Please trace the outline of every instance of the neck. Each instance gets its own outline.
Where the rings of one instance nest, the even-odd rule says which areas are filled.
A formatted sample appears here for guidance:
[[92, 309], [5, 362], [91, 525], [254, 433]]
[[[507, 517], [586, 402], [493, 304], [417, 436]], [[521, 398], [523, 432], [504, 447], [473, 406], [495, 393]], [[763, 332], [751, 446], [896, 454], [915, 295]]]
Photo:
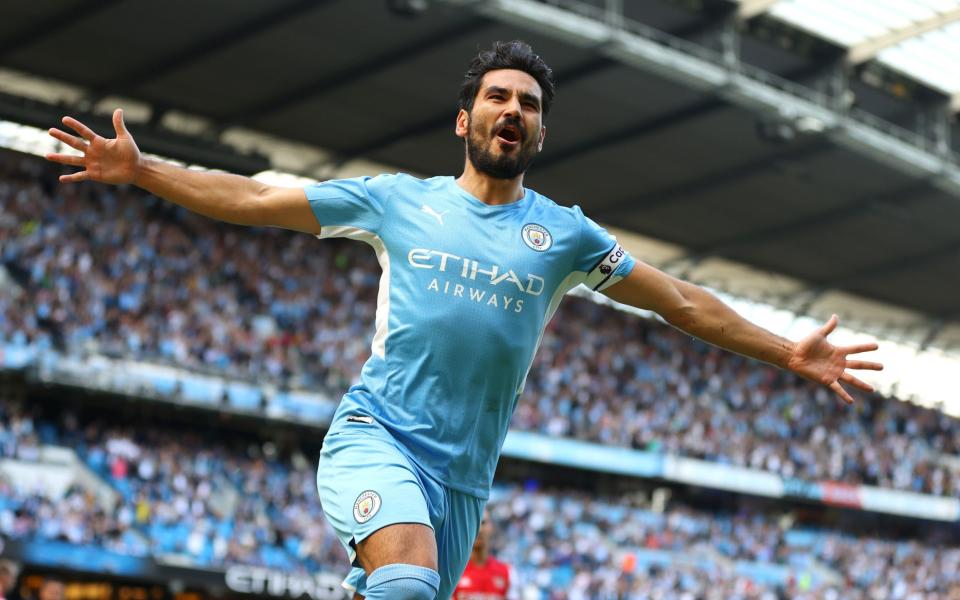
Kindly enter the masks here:
[[496, 179], [476, 170], [471, 162], [467, 160], [462, 174], [456, 181], [462, 188], [484, 203], [490, 205], [501, 205], [517, 201], [523, 197], [523, 173], [512, 179]]
[[470, 559], [472, 563], [478, 564], [482, 564], [486, 562], [489, 555], [488, 551], [484, 548], [485, 549], [478, 549], [476, 548], [472, 550]]

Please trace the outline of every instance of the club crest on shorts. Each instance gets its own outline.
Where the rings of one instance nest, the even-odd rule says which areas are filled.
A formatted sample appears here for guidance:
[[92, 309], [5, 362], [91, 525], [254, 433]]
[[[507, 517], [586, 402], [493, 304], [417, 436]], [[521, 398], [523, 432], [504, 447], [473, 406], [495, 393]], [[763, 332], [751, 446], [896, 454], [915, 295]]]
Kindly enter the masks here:
[[363, 524], [370, 520], [379, 510], [381, 506], [381, 499], [378, 493], [372, 490], [368, 490], [360, 494], [354, 504], [353, 512], [356, 522]]
[[548, 250], [552, 245], [553, 241], [552, 236], [546, 228], [538, 224], [532, 223], [525, 225], [522, 229], [521, 236], [525, 244], [532, 249], [536, 251], [541, 252]]

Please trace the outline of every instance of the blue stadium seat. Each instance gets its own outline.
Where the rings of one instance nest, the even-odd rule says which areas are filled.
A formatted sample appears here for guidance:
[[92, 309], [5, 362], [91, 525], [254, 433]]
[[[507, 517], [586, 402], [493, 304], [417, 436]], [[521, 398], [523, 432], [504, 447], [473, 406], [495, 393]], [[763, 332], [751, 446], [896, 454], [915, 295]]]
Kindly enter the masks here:
[[157, 375], [150, 375], [149, 380], [151, 384], [158, 393], [169, 396], [173, 394], [176, 388], [176, 379], [172, 377]]
[[244, 410], [256, 410], [260, 408], [262, 394], [261, 390], [253, 386], [247, 384], [236, 382], [231, 382], [227, 387], [227, 393], [229, 402], [232, 407]]
[[785, 532], [784, 537], [786, 544], [790, 546], [805, 547], [810, 547], [814, 545], [818, 538], [818, 536], [816, 532], [808, 530], [799, 530], [793, 529]]
[[9, 369], [21, 369], [34, 361], [37, 354], [37, 348], [30, 346], [26, 346], [9, 344], [4, 346], [0, 352], [0, 365]]
[[223, 382], [206, 379], [194, 378], [186, 378], [181, 380], [181, 393], [184, 399], [195, 402], [207, 404], [214, 404], [220, 401], [223, 391]]
[[322, 423], [327, 422], [331, 419], [336, 408], [335, 403], [323, 401], [316, 395], [293, 392], [280, 392], [274, 396], [272, 403], [285, 412], [296, 416], [302, 419]]
[[734, 569], [736, 573], [750, 578], [755, 581], [765, 583], [771, 585], [780, 585], [785, 583], [791, 579], [792, 571], [789, 567], [770, 563], [739, 561], [735, 565]]

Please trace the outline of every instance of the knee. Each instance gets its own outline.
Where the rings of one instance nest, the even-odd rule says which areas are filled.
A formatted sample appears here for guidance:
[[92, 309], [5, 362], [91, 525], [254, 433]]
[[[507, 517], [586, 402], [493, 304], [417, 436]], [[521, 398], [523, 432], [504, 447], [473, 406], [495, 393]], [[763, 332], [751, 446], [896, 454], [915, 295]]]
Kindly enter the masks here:
[[440, 577], [437, 571], [424, 567], [406, 564], [392, 564], [377, 568], [367, 577], [365, 599], [370, 600], [435, 600], [439, 587]]

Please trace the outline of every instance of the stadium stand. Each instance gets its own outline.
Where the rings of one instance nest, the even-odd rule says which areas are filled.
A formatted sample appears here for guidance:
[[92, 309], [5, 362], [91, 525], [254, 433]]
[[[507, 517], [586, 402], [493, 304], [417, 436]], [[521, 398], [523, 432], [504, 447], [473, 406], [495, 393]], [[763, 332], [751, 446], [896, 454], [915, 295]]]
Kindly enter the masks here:
[[[106, 105], [123, 104], [146, 151], [248, 174], [274, 168], [322, 178], [382, 170], [380, 161], [418, 172], [449, 172], [449, 83], [459, 77], [462, 50], [494, 35], [529, 39], [554, 61], [564, 98], [548, 152], [538, 160], [532, 186], [553, 196], [577, 198], [591, 216], [679, 245], [669, 272], [685, 275], [720, 257], [746, 261], [777, 277], [798, 277], [800, 311], [821, 315], [840, 290], [919, 312], [880, 326], [917, 339], [921, 352], [958, 347], [955, 276], [960, 88], [960, 0], [666, 0], [660, 3], [613, 0], [278, 2], [190, 5], [190, 20], [165, 5], [139, 2], [11, 4], [0, 38], [0, 117], [47, 128], [67, 110], [103, 128]], [[131, 188], [56, 185], [57, 171], [35, 158], [0, 150], [0, 556], [25, 563], [18, 590], [0, 589], [0, 600], [43, 599], [41, 577], [68, 575], [67, 600], [235, 600], [239, 598], [341, 600], [337, 585], [349, 566], [316, 498], [315, 458], [332, 407], [368, 357], [379, 268], [366, 246], [270, 230], [242, 230], [196, 217]], [[516, 413], [489, 507], [496, 527], [493, 553], [514, 566], [524, 600], [960, 600], [960, 430], [956, 418], [891, 397], [859, 394], [853, 408], [805, 381], [691, 340], [660, 322], [571, 297], [548, 328]], [[600, 468], [604, 461], [630, 463], [632, 471]], [[113, 32], [97, 44], [91, 32]]]
[[[523, 484], [507, 481], [496, 486], [489, 505], [496, 531], [494, 553], [515, 566], [526, 598], [574, 600], [628, 598], [804, 599], [949, 598], [960, 590], [960, 552], [950, 542], [951, 534], [926, 534], [900, 539], [797, 523], [786, 506], [770, 511], [744, 505], [735, 510], [704, 510], [677, 500], [661, 506], [643, 494], [617, 496], [569, 488], [555, 489], [530, 480]], [[165, 557], [198, 567], [249, 565], [298, 572], [346, 572], [345, 554], [322, 515], [314, 490], [313, 460], [250, 437], [219, 430], [214, 440], [188, 425], [151, 426], [144, 421], [95, 416], [54, 403], [28, 407], [5, 401], [0, 407], [3, 457], [35, 462], [41, 445], [69, 446], [121, 496], [111, 511], [100, 510], [89, 492], [75, 486], [56, 498], [39, 489], [20, 489], [10, 481], [0, 481], [0, 533], [11, 539], [52, 540], [129, 555]]]
[[[347, 386], [366, 356], [377, 276], [375, 262], [357, 244], [312, 244], [310, 238], [272, 230], [244, 233], [170, 209], [136, 191], [53, 187], [54, 172], [31, 157], [7, 153], [2, 162], [0, 234], [4, 267], [37, 303], [20, 303], [12, 292], [0, 296], [2, 342], [179, 364], [243, 379], [276, 378], [298, 387], [318, 386], [333, 394]], [[858, 482], [943, 495], [960, 494], [960, 475], [944, 458], [957, 453], [957, 422], [943, 414], [891, 399], [866, 397], [850, 410], [807, 383], [690, 340], [660, 324], [581, 299], [569, 299], [548, 330], [514, 421], [515, 428], [770, 470], [786, 476]], [[497, 553], [515, 564], [531, 597], [564, 598], [936, 598], [956, 584], [960, 553], [933, 541], [864, 537], [837, 530], [782, 526], [775, 516], [760, 512], [720, 515], [677, 505], [659, 513], [616, 497], [498, 485], [491, 504], [499, 535]], [[322, 514], [315, 494], [312, 461], [300, 454], [284, 458], [177, 431], [95, 422], [80, 424], [69, 411], [59, 422], [36, 420], [30, 411], [9, 403], [3, 406], [2, 456], [36, 462], [44, 443], [70, 447], [121, 497], [111, 511], [99, 507], [90, 491], [75, 485], [59, 497], [1, 482], [0, 532], [9, 538], [57, 540], [128, 555], [176, 557], [198, 567], [240, 564], [302, 572], [346, 570], [344, 556]], [[191, 264], [214, 266], [209, 277], [199, 278]]]
[[[35, 302], [18, 301], [11, 286], [0, 297], [0, 345], [54, 348], [71, 355], [99, 354], [176, 365], [250, 382], [277, 381], [284, 388], [319, 388], [335, 399], [354, 381], [368, 356], [379, 267], [363, 244], [324, 242], [278, 230], [246, 231], [193, 216], [131, 189], [55, 186], [55, 170], [26, 155], [5, 152], [1, 168], [0, 257], [11, 277]], [[955, 419], [940, 412], [881, 396], [863, 396], [854, 408], [843, 407], [824, 390], [782, 372], [709, 347], [660, 324], [578, 298], [565, 301], [548, 329], [513, 421], [514, 428], [612, 445], [665, 452], [770, 471], [786, 477], [859, 483], [944, 496], [960, 495], [960, 430]], [[256, 389], [238, 385], [223, 392], [249, 408], [259, 404]], [[199, 382], [175, 390], [172, 380], [165, 385], [187, 397], [211, 395]], [[297, 402], [294, 395], [283, 395], [284, 402]]]

